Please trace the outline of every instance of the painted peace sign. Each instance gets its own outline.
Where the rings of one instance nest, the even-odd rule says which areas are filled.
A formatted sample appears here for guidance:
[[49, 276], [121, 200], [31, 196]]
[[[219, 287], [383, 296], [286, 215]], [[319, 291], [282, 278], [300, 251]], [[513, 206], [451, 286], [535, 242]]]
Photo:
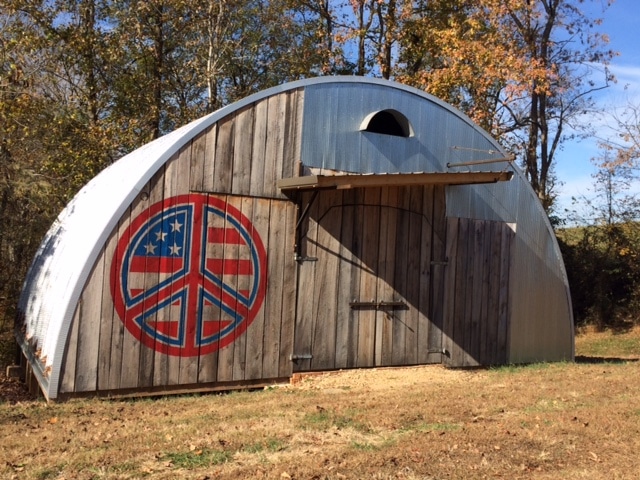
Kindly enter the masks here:
[[259, 311], [264, 299], [266, 288], [266, 254], [261, 238], [249, 220], [236, 208], [219, 198], [200, 193], [173, 197], [153, 205], [136, 217], [119, 239], [111, 264], [111, 291], [116, 311], [130, 333], [148, 347], [170, 355], [195, 356], [210, 353], [230, 344], [247, 329]]

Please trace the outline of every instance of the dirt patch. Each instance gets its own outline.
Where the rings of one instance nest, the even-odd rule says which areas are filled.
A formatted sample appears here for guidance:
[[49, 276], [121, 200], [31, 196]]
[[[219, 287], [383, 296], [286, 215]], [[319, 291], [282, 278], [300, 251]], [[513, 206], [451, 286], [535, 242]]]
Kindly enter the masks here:
[[0, 403], [0, 477], [21, 479], [180, 478], [360, 479], [523, 478], [550, 479], [636, 478], [640, 465], [637, 452], [640, 447], [640, 366], [626, 341], [640, 336], [635, 331], [626, 336], [615, 336], [625, 354], [616, 349], [596, 354], [590, 344], [602, 349], [603, 333], [579, 345], [578, 353], [586, 357], [623, 358], [618, 362], [549, 364], [482, 370], [450, 370], [439, 366], [347, 371], [303, 377], [293, 385], [249, 392], [125, 401], [75, 400], [60, 404], [20, 400]]
[[2, 372], [0, 372], [0, 404], [7, 403], [13, 404], [25, 401], [32, 400], [32, 396], [30, 396], [25, 384], [16, 378], [9, 378]]

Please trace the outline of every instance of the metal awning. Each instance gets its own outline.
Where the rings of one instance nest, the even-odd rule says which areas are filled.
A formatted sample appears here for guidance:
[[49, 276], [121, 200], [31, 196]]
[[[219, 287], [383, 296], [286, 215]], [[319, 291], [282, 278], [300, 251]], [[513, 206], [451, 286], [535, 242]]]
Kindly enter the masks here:
[[296, 177], [284, 178], [277, 181], [277, 187], [282, 191], [330, 189], [343, 189], [396, 186], [433, 185], [465, 185], [495, 183], [502, 181], [509, 181], [513, 175], [513, 171], [470, 171], [468, 172], [448, 172], [414, 173], [361, 174], [348, 174], [331, 176], [321, 175], [312, 175]]

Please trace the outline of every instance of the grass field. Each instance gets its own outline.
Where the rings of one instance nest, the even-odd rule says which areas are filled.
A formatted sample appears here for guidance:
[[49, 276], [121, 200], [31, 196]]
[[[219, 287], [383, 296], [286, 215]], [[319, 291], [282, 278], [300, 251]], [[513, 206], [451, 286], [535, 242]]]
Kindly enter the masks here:
[[137, 400], [74, 400], [59, 405], [30, 400], [0, 400], [0, 478], [33, 479], [115, 479], [138, 478], [161, 479], [267, 478], [278, 479], [479, 479], [483, 478], [596, 479], [636, 479], [640, 470], [640, 329], [619, 333], [581, 332], [576, 339], [577, 362], [475, 370], [449, 370], [438, 366], [350, 371], [307, 377], [295, 385], [250, 392]]

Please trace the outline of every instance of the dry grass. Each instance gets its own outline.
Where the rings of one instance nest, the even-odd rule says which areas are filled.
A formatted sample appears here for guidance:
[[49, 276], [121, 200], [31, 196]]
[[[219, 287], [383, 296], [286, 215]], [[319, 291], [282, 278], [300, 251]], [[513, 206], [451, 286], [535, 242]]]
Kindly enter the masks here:
[[444, 478], [635, 479], [640, 471], [640, 364], [634, 360], [640, 356], [640, 330], [619, 334], [586, 332], [577, 339], [578, 364], [547, 364], [472, 371], [448, 370], [437, 366], [413, 368], [354, 371], [310, 377], [293, 386], [250, 392], [128, 401], [76, 400], [61, 404], [46, 404], [41, 401], [0, 402], [0, 477], [22, 479], [219, 478], [330, 479], [373, 478], [440, 479]]

